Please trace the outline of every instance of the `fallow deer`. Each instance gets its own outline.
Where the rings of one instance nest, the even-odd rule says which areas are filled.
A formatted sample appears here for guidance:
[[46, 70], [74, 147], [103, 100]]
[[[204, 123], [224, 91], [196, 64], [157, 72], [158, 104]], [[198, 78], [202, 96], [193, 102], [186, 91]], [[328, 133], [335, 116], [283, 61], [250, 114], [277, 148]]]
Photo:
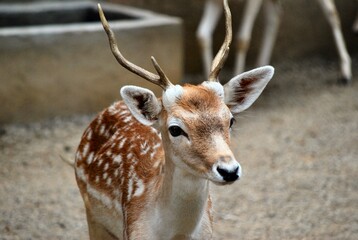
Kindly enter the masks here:
[[[234, 74], [238, 74], [244, 71], [247, 52], [249, 48], [253, 26], [258, 13], [263, 3], [265, 15], [265, 26], [262, 40], [263, 39], [256, 65], [261, 66], [269, 64], [280, 22], [281, 8], [280, 4], [278, 0], [247, 0], [246, 3], [242, 23], [237, 35], [237, 53], [235, 63]], [[206, 0], [203, 14], [197, 32], [197, 37], [202, 51], [203, 67], [205, 75], [209, 72], [212, 59], [212, 38], [213, 32], [218, 22], [222, 12], [221, 0]], [[333, 0], [317, 0], [321, 7], [331, 27], [340, 60], [341, 79], [343, 83], [350, 83], [352, 78], [351, 59], [347, 50], [341, 28], [340, 19]], [[358, 17], [357, 19], [357, 30], [358, 28]]]
[[218, 82], [218, 75], [227, 56], [232, 37], [231, 16], [227, 0], [223, 0], [226, 17], [226, 36], [222, 46], [213, 62], [209, 78], [200, 85], [173, 85], [153, 57], [151, 58], [157, 74], [152, 73], [130, 62], [120, 53], [113, 34], [99, 4], [100, 17], [109, 40], [112, 52], [119, 63], [130, 71], [159, 86], [164, 90], [161, 98], [157, 98], [152, 91], [137, 86], [124, 86], [120, 92], [123, 100], [115, 103], [100, 113], [92, 122], [84, 132], [76, 154], [75, 170], [77, 182], [85, 205], [90, 239], [211, 239], [213, 222], [212, 205], [209, 188], [210, 182], [220, 185], [227, 185], [241, 178], [242, 170], [229, 146], [231, 129], [236, 115], [250, 106], [261, 93], [273, 75], [274, 69], [270, 66], [261, 67], [237, 76], [223, 86]]

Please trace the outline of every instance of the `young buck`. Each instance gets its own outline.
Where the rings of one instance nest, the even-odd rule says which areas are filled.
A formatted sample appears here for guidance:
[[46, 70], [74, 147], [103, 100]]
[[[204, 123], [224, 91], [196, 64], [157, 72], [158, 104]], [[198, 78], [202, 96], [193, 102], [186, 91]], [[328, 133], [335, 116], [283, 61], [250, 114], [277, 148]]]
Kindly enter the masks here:
[[209, 79], [198, 86], [190, 85], [179, 86], [171, 83], [152, 56], [152, 62], [158, 74], [154, 74], [135, 65], [124, 58], [118, 49], [114, 35], [107, 22], [99, 4], [100, 17], [109, 40], [112, 52], [121, 65], [134, 73], [163, 88], [162, 98], [157, 98], [150, 90], [134, 86], [126, 86], [121, 89], [121, 95], [124, 101], [117, 102], [99, 114], [88, 127], [84, 133], [76, 154], [75, 172], [79, 188], [85, 204], [90, 238], [97, 239], [210, 239], [212, 235], [212, 204], [209, 191], [209, 182], [224, 186], [241, 178], [241, 168], [229, 146], [231, 129], [236, 115], [250, 106], [259, 96], [274, 73], [274, 69], [269, 66], [263, 67], [238, 75], [223, 86], [218, 82], [218, 75], [227, 56], [232, 37], [231, 16], [227, 0], [223, 0], [226, 17], [226, 38], [213, 63]]

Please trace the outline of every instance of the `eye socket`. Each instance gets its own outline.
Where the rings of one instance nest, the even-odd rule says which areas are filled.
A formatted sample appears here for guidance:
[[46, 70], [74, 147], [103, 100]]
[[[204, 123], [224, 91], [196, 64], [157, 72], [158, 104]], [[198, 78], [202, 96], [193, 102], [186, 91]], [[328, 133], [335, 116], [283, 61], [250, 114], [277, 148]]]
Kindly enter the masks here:
[[231, 129], [232, 125], [237, 121], [233, 118], [231, 118], [230, 121], [230, 127]]
[[184, 131], [178, 126], [170, 126], [169, 129], [170, 134], [174, 137], [177, 137], [181, 135], [186, 135]]

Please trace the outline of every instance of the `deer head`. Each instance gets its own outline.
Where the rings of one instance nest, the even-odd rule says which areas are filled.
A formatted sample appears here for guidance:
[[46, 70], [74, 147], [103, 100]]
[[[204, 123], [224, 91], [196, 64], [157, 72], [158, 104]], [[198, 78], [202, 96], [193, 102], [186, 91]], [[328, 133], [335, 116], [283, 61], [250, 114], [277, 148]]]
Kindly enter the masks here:
[[224, 42], [213, 61], [209, 78], [201, 84], [197, 86], [187, 84], [183, 86], [172, 84], [153, 56], [151, 59], [157, 74], [152, 73], [130, 62], [123, 57], [118, 48], [113, 31], [111, 30], [99, 4], [98, 6], [102, 23], [108, 37], [112, 52], [119, 63], [128, 70], [157, 85], [163, 89], [162, 98], [157, 98], [152, 91], [136, 86], [125, 86], [120, 91], [122, 98], [135, 118], [142, 124], [156, 126], [161, 132], [166, 158], [171, 160], [176, 166], [195, 176], [206, 179], [218, 184], [230, 183], [241, 177], [241, 168], [229, 147], [231, 129], [237, 115], [252, 105], [261, 93], [273, 75], [274, 69], [270, 66], [261, 67], [238, 75], [224, 85], [220, 84], [218, 76], [227, 57], [232, 37], [231, 22], [231, 16], [227, 0], [223, 0], [226, 19], [226, 36]]

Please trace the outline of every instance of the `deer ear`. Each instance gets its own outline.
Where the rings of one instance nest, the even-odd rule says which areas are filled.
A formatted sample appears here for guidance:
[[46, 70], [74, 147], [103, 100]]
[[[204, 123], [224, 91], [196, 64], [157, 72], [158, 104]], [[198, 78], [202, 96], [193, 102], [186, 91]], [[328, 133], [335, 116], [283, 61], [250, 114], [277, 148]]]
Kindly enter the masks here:
[[233, 114], [236, 114], [245, 110], [250, 107], [259, 96], [265, 87], [272, 77], [274, 73], [274, 68], [270, 66], [266, 66], [250, 70], [252, 71], [245, 72], [231, 79], [228, 83], [224, 85], [224, 98], [225, 102], [230, 109]]
[[135, 118], [140, 122], [145, 125], [153, 125], [157, 120], [162, 108], [160, 101], [156, 97], [153, 92], [147, 89], [139, 87], [133, 86], [125, 86], [121, 89], [120, 93], [125, 103]]

